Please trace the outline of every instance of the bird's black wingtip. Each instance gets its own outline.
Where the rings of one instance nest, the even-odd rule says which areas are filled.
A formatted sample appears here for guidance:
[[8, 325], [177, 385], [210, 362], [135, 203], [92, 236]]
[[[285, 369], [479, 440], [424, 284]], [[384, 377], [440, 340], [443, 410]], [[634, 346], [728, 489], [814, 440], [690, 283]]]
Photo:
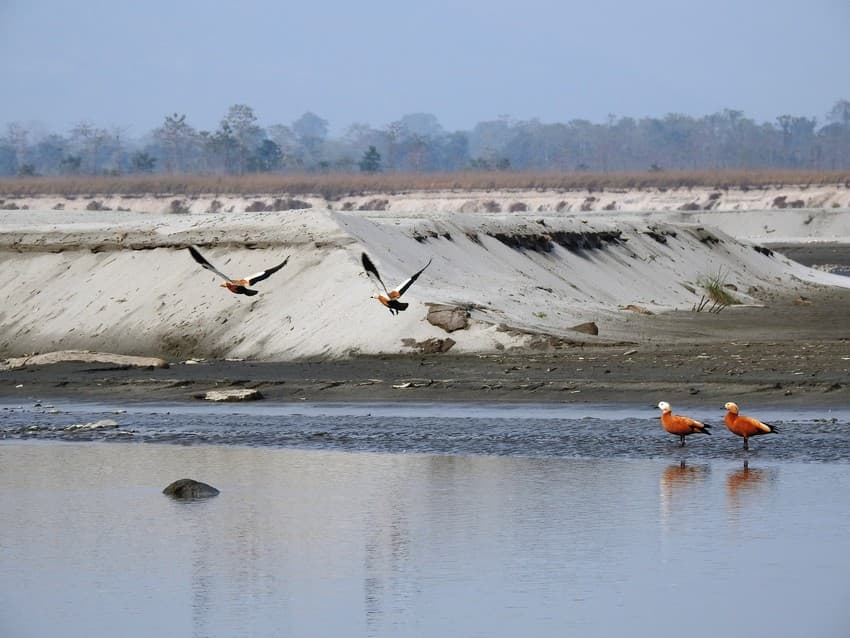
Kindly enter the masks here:
[[204, 263], [205, 260], [198, 250], [194, 246], [190, 245], [186, 247], [194, 259], [200, 263]]

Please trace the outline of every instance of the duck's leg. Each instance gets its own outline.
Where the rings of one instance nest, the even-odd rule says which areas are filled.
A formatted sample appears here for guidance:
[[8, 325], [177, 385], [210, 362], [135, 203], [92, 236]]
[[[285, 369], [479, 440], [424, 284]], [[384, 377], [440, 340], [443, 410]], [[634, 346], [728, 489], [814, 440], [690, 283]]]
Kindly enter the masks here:
[[680, 435], [680, 447], [684, 447], [685, 445], [685, 435]]

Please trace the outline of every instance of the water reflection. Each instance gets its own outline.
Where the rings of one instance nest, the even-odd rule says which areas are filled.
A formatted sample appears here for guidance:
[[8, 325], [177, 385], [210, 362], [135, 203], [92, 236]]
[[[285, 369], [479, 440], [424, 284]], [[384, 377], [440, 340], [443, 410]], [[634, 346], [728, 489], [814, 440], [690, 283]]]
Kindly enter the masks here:
[[703, 464], [692, 465], [687, 463], [685, 459], [681, 459], [678, 463], [671, 464], [665, 467], [660, 478], [660, 493], [661, 521], [665, 528], [669, 526], [671, 517], [678, 505], [686, 507], [691, 505], [692, 499], [699, 499], [703, 497], [694, 489], [709, 478], [710, 466]]
[[[23, 638], [61, 634], [65, 637], [116, 635], [131, 638], [164, 635], [219, 637], [254, 635], [377, 637], [448, 636], [554, 636], [671, 635], [687, 626], [690, 638], [724, 635], [802, 635], [809, 622], [823, 628], [850, 589], [850, 513], [834, 505], [850, 491], [850, 476], [845, 465], [728, 466], [728, 462], [692, 462], [690, 454], [672, 463], [648, 459], [572, 459], [348, 453], [170, 445], [0, 443], [0, 589], [5, 595], [0, 617], [2, 634]], [[182, 475], [204, 480], [222, 491], [215, 499], [185, 503], [163, 497], [161, 488]], [[784, 604], [766, 616], [729, 602], [727, 592], [738, 585], [755, 592], [769, 586]], [[729, 526], [724, 511], [740, 512], [740, 526]], [[767, 539], [743, 549], [741, 537]], [[700, 591], [700, 596], [680, 597], [681, 591]], [[812, 494], [812, 481], [823, 487]]]
[[764, 468], [750, 467], [749, 459], [745, 458], [741, 467], [730, 470], [726, 477], [727, 510], [732, 520], [736, 520], [741, 511], [756, 504], [759, 499], [764, 497], [767, 491], [766, 489], [770, 482], [776, 479], [776, 468], [769, 469]]

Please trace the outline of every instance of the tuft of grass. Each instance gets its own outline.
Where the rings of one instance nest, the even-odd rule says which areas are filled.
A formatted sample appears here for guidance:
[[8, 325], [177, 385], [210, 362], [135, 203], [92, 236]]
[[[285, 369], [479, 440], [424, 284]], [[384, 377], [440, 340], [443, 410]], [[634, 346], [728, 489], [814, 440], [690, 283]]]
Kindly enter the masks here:
[[726, 278], [721, 268], [717, 273], [704, 276], [698, 279], [697, 283], [705, 292], [701, 297], [700, 301], [693, 307], [694, 311], [699, 312], [705, 310], [714, 313], [719, 313], [727, 306], [739, 303], [729, 290]]

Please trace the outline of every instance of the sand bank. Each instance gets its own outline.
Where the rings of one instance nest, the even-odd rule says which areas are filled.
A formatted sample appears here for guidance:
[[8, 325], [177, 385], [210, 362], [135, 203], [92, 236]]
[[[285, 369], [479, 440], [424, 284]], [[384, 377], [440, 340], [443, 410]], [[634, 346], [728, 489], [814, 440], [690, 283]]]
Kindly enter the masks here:
[[[647, 338], [634, 329], [635, 315], [690, 310], [706, 296], [707, 281], [718, 277], [738, 303], [723, 312], [730, 315], [748, 306], [763, 306], [776, 297], [810, 296], [817, 286], [850, 286], [849, 279], [808, 269], [778, 254], [700, 223], [690, 223], [680, 215], [604, 213], [591, 215], [422, 212], [408, 217], [389, 212], [312, 210], [221, 214], [159, 215], [105, 211], [81, 213], [34, 211], [1, 214], [0, 250], [7, 279], [18, 283], [0, 292], [0, 354], [7, 357], [56, 350], [81, 349], [176, 359], [190, 357], [286, 360], [420, 352], [423, 342], [452, 338], [452, 353], [493, 353], [513, 348], [639, 342]], [[369, 252], [390, 284], [398, 283], [432, 259], [432, 265], [407, 295], [411, 309], [395, 318], [369, 297], [375, 290], [359, 264], [362, 251]], [[257, 286], [262, 294], [251, 298], [234, 296], [221, 289], [215, 276], [197, 266], [184, 247], [198, 245], [212, 262], [232, 276], [247, 276], [290, 256], [287, 268]], [[426, 320], [430, 304], [445, 304], [469, 312], [469, 327], [450, 333]], [[832, 239], [841, 236], [850, 214], [821, 210], [807, 226]], [[776, 213], [738, 213], [742, 225], [765, 226]], [[572, 327], [591, 321], [598, 327], [598, 335], [580, 333]]]

